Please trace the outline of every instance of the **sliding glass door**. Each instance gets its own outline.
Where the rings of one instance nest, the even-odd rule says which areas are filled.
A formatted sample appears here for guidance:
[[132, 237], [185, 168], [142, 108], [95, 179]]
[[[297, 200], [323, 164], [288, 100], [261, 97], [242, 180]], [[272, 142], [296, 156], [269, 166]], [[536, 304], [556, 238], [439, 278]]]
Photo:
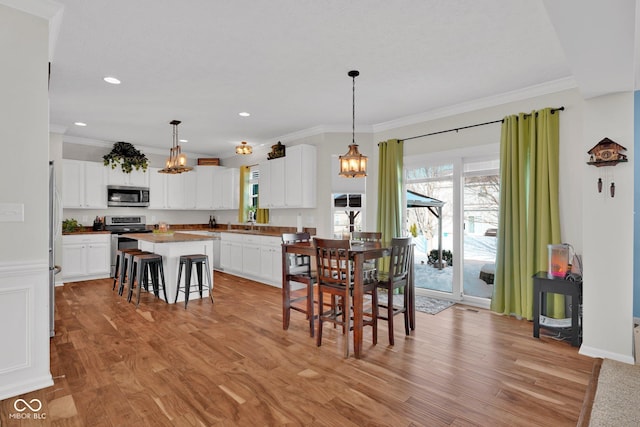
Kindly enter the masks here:
[[500, 184], [499, 179], [498, 160], [468, 162], [464, 163], [464, 211], [463, 215], [464, 221], [464, 243], [463, 292], [466, 296], [490, 299], [493, 293], [493, 283], [495, 271], [495, 265], [497, 238], [499, 195]]
[[[415, 245], [414, 257], [417, 288], [453, 295], [454, 291], [453, 268], [454, 218], [454, 165], [449, 162], [407, 170], [407, 182], [406, 186], [408, 203], [406, 215], [409, 234], [413, 236]], [[422, 203], [412, 202], [414, 199], [422, 201]]]
[[435, 297], [451, 299], [488, 307], [493, 293], [493, 277], [495, 270], [496, 243], [499, 194], [499, 161], [497, 147], [493, 145], [478, 149], [433, 155], [419, 159], [405, 159], [406, 210], [405, 214], [407, 235], [413, 235], [415, 246], [415, 277], [416, 293]]

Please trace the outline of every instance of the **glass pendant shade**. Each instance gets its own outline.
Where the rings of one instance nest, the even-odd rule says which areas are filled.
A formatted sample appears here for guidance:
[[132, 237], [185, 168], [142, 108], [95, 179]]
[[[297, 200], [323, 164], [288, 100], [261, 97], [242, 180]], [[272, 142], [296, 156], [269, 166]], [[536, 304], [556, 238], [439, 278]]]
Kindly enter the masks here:
[[169, 123], [173, 126], [173, 138], [169, 156], [166, 161], [165, 168], [158, 171], [160, 173], [177, 174], [193, 170], [193, 168], [187, 165], [187, 158], [185, 154], [181, 152], [181, 148], [178, 142], [178, 132], [177, 127], [182, 121], [174, 120]]
[[344, 155], [339, 157], [340, 169], [339, 175], [344, 177], [353, 178], [366, 177], [367, 157], [359, 153], [357, 144], [351, 144], [349, 147], [349, 151]]

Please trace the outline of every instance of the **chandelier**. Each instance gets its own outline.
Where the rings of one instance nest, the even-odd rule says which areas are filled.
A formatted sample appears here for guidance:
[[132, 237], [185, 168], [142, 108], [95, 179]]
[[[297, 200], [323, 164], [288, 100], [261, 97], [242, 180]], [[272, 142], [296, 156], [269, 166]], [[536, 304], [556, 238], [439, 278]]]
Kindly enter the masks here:
[[236, 154], [244, 155], [251, 154], [252, 154], [252, 146], [248, 145], [246, 141], [242, 141], [240, 145], [236, 146]]
[[353, 70], [348, 72], [348, 76], [352, 77], [353, 83], [352, 96], [353, 100], [352, 121], [352, 142], [349, 146], [348, 152], [344, 156], [339, 156], [340, 170], [339, 175], [348, 178], [357, 178], [366, 176], [367, 157], [358, 152], [358, 146], [355, 142], [355, 77], [359, 76], [359, 71]]
[[172, 147], [168, 158], [167, 158], [165, 167], [157, 172], [159, 173], [178, 174], [193, 170], [193, 168], [187, 165], [187, 160], [186, 155], [182, 153], [178, 138], [178, 132], [177, 128], [181, 121], [174, 120], [169, 123], [173, 126], [173, 134]]

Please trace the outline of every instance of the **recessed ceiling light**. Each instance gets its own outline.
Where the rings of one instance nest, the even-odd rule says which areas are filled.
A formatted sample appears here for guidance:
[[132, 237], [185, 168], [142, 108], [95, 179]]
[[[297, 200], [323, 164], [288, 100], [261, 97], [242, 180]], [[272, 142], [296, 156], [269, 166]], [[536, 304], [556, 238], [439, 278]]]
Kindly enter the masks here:
[[87, 124], [83, 122], [76, 122], [73, 124], [80, 127], [84, 127], [88, 125]]
[[108, 83], [116, 85], [120, 84], [121, 82], [120, 80], [112, 76], [105, 76], [103, 80]]
[[249, 117], [250, 115], [250, 113], [246, 112], [240, 112], [239, 115], [243, 117]]
[[179, 139], [179, 142], [184, 143], [188, 142], [188, 140], [186, 139]]

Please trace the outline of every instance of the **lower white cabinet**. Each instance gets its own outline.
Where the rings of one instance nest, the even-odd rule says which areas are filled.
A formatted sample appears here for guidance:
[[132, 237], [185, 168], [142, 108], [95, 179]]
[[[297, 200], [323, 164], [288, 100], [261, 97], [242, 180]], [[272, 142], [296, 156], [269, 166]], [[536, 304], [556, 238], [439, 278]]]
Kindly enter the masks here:
[[101, 278], [106, 278], [110, 276], [110, 234], [81, 234], [77, 235], [63, 235], [62, 256], [62, 272], [63, 281], [68, 282]]
[[281, 238], [276, 236], [265, 236], [259, 235], [221, 232], [221, 267], [225, 272], [258, 281], [272, 286], [281, 287], [282, 274], [281, 263]]

